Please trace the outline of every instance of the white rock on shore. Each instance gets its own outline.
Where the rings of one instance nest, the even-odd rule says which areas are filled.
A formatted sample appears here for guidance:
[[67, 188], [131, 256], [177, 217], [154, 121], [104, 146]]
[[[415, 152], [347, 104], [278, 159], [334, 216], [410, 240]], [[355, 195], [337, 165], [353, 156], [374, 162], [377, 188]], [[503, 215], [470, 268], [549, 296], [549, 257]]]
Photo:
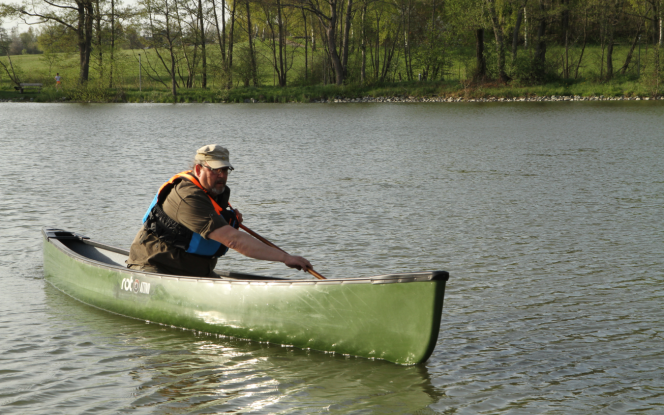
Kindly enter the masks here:
[[608, 97], [602, 96], [582, 97], [577, 95], [573, 96], [554, 96], [534, 97], [500, 98], [491, 97], [487, 98], [436, 97], [423, 97], [419, 98], [411, 96], [373, 97], [366, 96], [361, 98], [350, 98], [348, 99], [339, 97], [332, 99], [311, 100], [312, 103], [356, 103], [360, 102], [369, 103], [385, 103], [432, 102], [542, 102], [583, 101], [629, 101], [652, 100], [664, 100], [664, 96], [650, 97], [628, 97], [624, 96], [618, 97]]

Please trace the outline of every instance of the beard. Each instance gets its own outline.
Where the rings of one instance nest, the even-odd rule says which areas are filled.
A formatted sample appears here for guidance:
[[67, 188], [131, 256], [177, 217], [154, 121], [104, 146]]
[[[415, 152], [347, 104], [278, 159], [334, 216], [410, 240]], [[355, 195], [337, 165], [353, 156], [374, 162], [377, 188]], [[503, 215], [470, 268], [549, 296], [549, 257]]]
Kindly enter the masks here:
[[[222, 183], [218, 182], [210, 189], [210, 193], [215, 196], [217, 196], [221, 194], [225, 191], [226, 186], [225, 183]], [[221, 187], [218, 186], [221, 185]]]

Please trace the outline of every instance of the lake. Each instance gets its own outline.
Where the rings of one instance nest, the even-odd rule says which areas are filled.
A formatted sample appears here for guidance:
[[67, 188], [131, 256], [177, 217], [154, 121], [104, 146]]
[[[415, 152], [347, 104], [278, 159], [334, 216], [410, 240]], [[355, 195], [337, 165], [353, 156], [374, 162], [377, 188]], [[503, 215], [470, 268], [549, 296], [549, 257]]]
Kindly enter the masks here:
[[[182, 414], [251, 413], [535, 414], [659, 412], [664, 406], [664, 102], [545, 102], [541, 103], [340, 104], [58, 104], [0, 103], [0, 170], [7, 181], [0, 198], [0, 414]], [[43, 280], [41, 226], [61, 227], [119, 247], [128, 247], [139, 228], [144, 213], [160, 185], [192, 162], [196, 149], [212, 142], [229, 147], [235, 171], [228, 177], [232, 203], [243, 212], [245, 224], [289, 252], [307, 257], [321, 274], [331, 278], [429, 270], [450, 271], [438, 344], [426, 364], [410, 366], [212, 336], [136, 321], [88, 307], [55, 289]], [[231, 252], [217, 267], [302, 280], [308, 276], [279, 264], [253, 260]]]

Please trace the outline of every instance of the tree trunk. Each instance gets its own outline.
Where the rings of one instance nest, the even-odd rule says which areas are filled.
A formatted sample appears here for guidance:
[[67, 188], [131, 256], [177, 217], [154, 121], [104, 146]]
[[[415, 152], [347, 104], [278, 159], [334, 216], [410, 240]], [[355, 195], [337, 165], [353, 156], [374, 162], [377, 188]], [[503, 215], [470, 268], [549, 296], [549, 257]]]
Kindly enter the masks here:
[[[222, 37], [219, 25], [218, 15], [216, 7], [216, 1], [212, 0], [213, 15], [215, 22], [215, 27], [217, 36], [217, 40], [219, 45], [222, 63], [222, 67], [225, 62], [226, 58], [226, 53], [225, 49], [224, 40]], [[225, 30], [225, 20], [223, 15], [222, 18], [222, 25]], [[222, 2], [222, 11], [223, 9], [223, 0]], [[224, 35], [225, 38], [225, 32]]]
[[410, 1], [406, 4], [406, 9], [401, 9], [401, 24], [403, 28], [404, 44], [404, 58], [406, 69], [407, 75], [409, 80], [415, 79], [414, 74], [412, 61], [411, 46], [410, 37], [409, 35], [411, 30], [410, 23], [410, 16], [411, 12]]
[[585, 49], [587, 41], [587, 37], [588, 15], [588, 9], [587, 7], [585, 11], [584, 28], [584, 35], [582, 47], [580, 55], [576, 66], [574, 79], [578, 78], [579, 69], [581, 64]]
[[98, 57], [97, 56], [99, 71], [99, 80], [103, 79], [104, 76], [103, 63], [102, 34], [101, 27], [101, 12], [99, 0], [95, 0], [96, 8], [96, 12], [94, 16], [97, 41]]
[[[375, 56], [372, 60], [374, 67], [374, 79], [378, 79], [379, 74], [380, 56], [380, 16], [377, 16], [376, 21], [376, 34], [375, 45], [376, 43], [375, 52]], [[406, 68], [408, 74], [408, 65]]]
[[570, 11], [569, 8], [569, 0], [561, 0], [561, 5], [562, 9], [560, 15], [561, 30], [559, 39], [560, 43], [564, 43], [566, 39], [567, 33], [569, 30]]
[[351, 26], [352, 14], [353, 0], [347, 0], [347, 4], [346, 15], [344, 25], [343, 43], [342, 62], [341, 62], [344, 72], [344, 79], [347, 75], [347, 66], [348, 58], [350, 27]]
[[512, 63], [515, 63], [517, 58], [519, 33], [521, 25], [523, 20], [525, 8], [528, 0], [524, 0], [522, 5], [519, 8], [517, 12], [517, 16], [514, 29], [512, 35]]
[[528, 22], [528, 17], [527, 10], [524, 6], [523, 10], [524, 26], [524, 49], [528, 50], [529, 46], [529, 40], [528, 33], [529, 35]]
[[606, 80], [611, 80], [613, 77], [613, 56], [612, 56], [614, 45], [614, 39], [615, 29], [612, 22], [610, 20], [607, 26], [607, 36], [606, 62]]
[[621, 74], [624, 75], [628, 69], [632, 59], [634, 51], [638, 42], [639, 36], [642, 28], [645, 21], [645, 17], [640, 22], [635, 35], [629, 51], [628, 52], [624, 65], [620, 69]]
[[659, 11], [659, 45], [660, 47], [664, 46], [664, 4], [660, 4]]
[[546, 31], [547, 18], [544, 9], [543, 0], [540, 0], [539, 4], [540, 14], [539, 19], [538, 17], [539, 24], [537, 36], [537, 43], [534, 58], [535, 76], [540, 79], [545, 76], [546, 68], [546, 50], [547, 46], [545, 37]]
[[202, 74], [201, 87], [206, 90], [207, 86], [207, 71], [206, 48], [206, 39], [204, 21], [203, 15], [202, 0], [199, 0], [198, 5], [198, 13], [200, 29], [201, 46], [201, 50], [202, 68], [201, 66]]
[[89, 69], [93, 27], [93, 14], [94, 16], [93, 6], [91, 0], [84, 0], [82, 1], [77, 1], [78, 22], [77, 31], [79, 51], [80, 72], [79, 79], [80, 83], [83, 84], [87, 82], [89, 78]]
[[563, 68], [563, 78], [567, 79], [570, 77], [569, 58], [569, 0], [563, 0], [562, 2], [564, 9], [563, 9], [561, 18], [562, 22], [563, 40], [565, 49], [564, 53]]
[[304, 9], [302, 9], [302, 14], [304, 25], [304, 36], [305, 46], [304, 54], [305, 60], [305, 76], [304, 78], [306, 82], [308, 78], [308, 37], [307, 22], [306, 15]]
[[[434, 52], [434, 48], [436, 36], [436, 1], [432, 0], [431, 23], [430, 35], [429, 46], [429, 53], [431, 57]], [[429, 58], [426, 66], [425, 73], [428, 79], [430, 72], [432, 81], [437, 78], [438, 74], [438, 65]], [[444, 56], [440, 58], [444, 60]]]
[[614, 75], [613, 62], [613, 54], [615, 39], [615, 31], [617, 23], [618, 23], [619, 11], [622, 6], [622, 0], [614, 0], [608, 15], [607, 30], [607, 45], [606, 66], [607, 64], [606, 80], [612, 79]]
[[360, 80], [363, 85], [366, 81], [366, 24], [366, 20], [367, 0], [365, 0], [363, 4], [362, 12], [361, 17], [361, 47], [360, 45], [361, 51], [361, 61]]
[[486, 64], [486, 60], [484, 54], [484, 28], [480, 28], [475, 30], [476, 44], [476, 70], [473, 78], [477, 81], [484, 81], [486, 78], [486, 73], [487, 69]]
[[326, 22], [323, 21], [323, 17], [319, 15], [319, 18], [325, 30], [329, 55], [335, 75], [336, 81], [336, 85], [342, 85], [344, 78], [344, 72], [341, 60], [337, 50], [336, 34], [337, 20], [338, 19], [337, 12], [337, 4], [336, 0], [329, 0], [330, 8], [330, 15]]
[[[384, 47], [383, 68], [381, 72], [380, 80], [382, 81], [386, 80], [387, 76], [389, 72], [394, 54], [395, 49], [398, 42], [396, 41], [392, 41], [392, 47], [388, 49], [387, 45]], [[396, 38], [401, 31], [401, 26], [399, 26], [396, 31], [394, 37]]]
[[177, 97], [177, 87], [175, 67], [176, 60], [175, 59], [175, 54], [173, 44], [173, 40], [170, 33], [170, 11], [167, 5], [165, 12], [166, 24], [166, 36], [168, 44], [171, 61], [170, 69], [171, 81], [171, 92], [174, 98]]
[[245, 1], [247, 17], [248, 40], [250, 56], [251, 72], [251, 76], [254, 86], [258, 86], [257, 68], [254, 50], [253, 39], [253, 27], [251, 21], [251, 14], [250, 9], [249, 0]]
[[612, 55], [614, 46], [614, 30], [610, 29], [609, 37], [607, 41], [606, 66], [606, 80], [611, 80], [613, 77], [613, 59]]
[[498, 72], [498, 78], [500, 82], [507, 82], [509, 79], [505, 71], [505, 53], [503, 29], [499, 21], [497, 13], [496, 13], [494, 0], [487, 0], [487, 4], [495, 36]]
[[312, 0], [305, 0], [306, 7], [305, 8], [317, 16], [321, 29], [325, 37], [324, 41], [327, 43], [327, 51], [330, 62], [335, 73], [336, 85], [342, 85], [344, 80], [344, 67], [342, 63], [342, 59], [337, 48], [337, 38], [338, 12], [339, 5], [338, 0], [325, 0], [329, 7], [329, 12], [327, 15], [318, 5], [318, 3]]
[[189, 53], [187, 51], [185, 39], [185, 32], [182, 27], [182, 22], [183, 20], [180, 15], [180, 10], [176, 0], [174, 1], [173, 6], [178, 27], [178, 34], [180, 38], [181, 50], [183, 54], [186, 64], [187, 70], [187, 78], [185, 82], [182, 76], [178, 71], [178, 73], [186, 88], [191, 89], [193, 86], [193, 82], [195, 77], [195, 73], [197, 69], [196, 52], [196, 46], [194, 49], [193, 55], [190, 59]]
[[115, 32], [115, 0], [111, 0], [111, 42], [110, 55], [109, 78], [109, 88], [113, 88], [113, 76], [114, 54]]
[[226, 1], [222, 0], [222, 34], [220, 42], [221, 46], [222, 60], [222, 62], [226, 63], [227, 59], [226, 52]]
[[228, 76], [228, 84], [227, 88], [231, 89], [233, 84], [232, 73], [233, 54], [234, 42], [234, 37], [235, 17], [237, 4], [237, 0], [233, 0], [233, 7], [231, 13], [231, 25], [229, 33], [228, 54], [227, 64]]
[[[270, 48], [272, 53], [273, 85], [278, 84], [275, 80], [277, 73], [279, 74], [278, 79], [279, 79], [278, 83], [281, 87], [281, 74], [280, 63], [281, 57], [277, 58], [277, 51], [279, 48], [278, 44], [281, 40], [281, 33], [275, 33], [274, 23], [274, 19], [272, 15], [272, 3], [263, 3], [262, 6], [267, 25], [270, 31], [270, 41], [271, 45]], [[277, 32], [279, 29], [279, 16], [277, 19]], [[263, 32], [263, 43], [265, 36]]]
[[286, 73], [283, 53], [285, 40], [284, 26], [282, 18], [282, 8], [280, 0], [276, 0], [277, 10], [277, 17], [279, 45], [278, 44], [279, 60], [279, 86], [284, 87], [286, 86]]

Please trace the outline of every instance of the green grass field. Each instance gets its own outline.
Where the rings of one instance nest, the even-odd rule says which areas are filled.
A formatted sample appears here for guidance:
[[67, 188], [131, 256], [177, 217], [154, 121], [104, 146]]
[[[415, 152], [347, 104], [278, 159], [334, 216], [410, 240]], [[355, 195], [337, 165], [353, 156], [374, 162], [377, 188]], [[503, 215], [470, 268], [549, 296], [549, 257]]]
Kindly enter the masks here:
[[[536, 84], [517, 79], [505, 85], [494, 83], [472, 84], [469, 79], [474, 61], [472, 50], [461, 50], [450, 64], [443, 80], [430, 81], [374, 82], [363, 85], [353, 83], [339, 87], [322, 83], [322, 52], [309, 50], [309, 62], [306, 81], [303, 48], [293, 48], [292, 68], [288, 73], [289, 86], [284, 88], [276, 86], [276, 77], [270, 61], [271, 51], [262, 43], [257, 41], [257, 49], [260, 87], [245, 87], [240, 70], [233, 75], [233, 88], [225, 89], [227, 83], [221, 74], [219, 52], [214, 44], [208, 46], [208, 89], [201, 88], [200, 70], [194, 79], [192, 88], [179, 87], [176, 102], [241, 102], [251, 98], [265, 102], [308, 102], [315, 99], [340, 97], [344, 98], [404, 96], [424, 97], [441, 96], [473, 98], [496, 97], [524, 97], [562, 95], [597, 96], [652, 96], [663, 92], [662, 87], [644, 77], [653, 49], [642, 46], [640, 56], [636, 53], [625, 75], [617, 74], [610, 82], [601, 81], [604, 69], [600, 64], [603, 53], [598, 46], [587, 46], [576, 79], [561, 79], [563, 51], [560, 47], [552, 47], [546, 52], [551, 76], [548, 82]], [[170, 80], [154, 50], [120, 50], [115, 52], [112, 88], [110, 82], [109, 52], [104, 55], [106, 62], [101, 71], [95, 56], [91, 57], [90, 80], [85, 88], [78, 85], [79, 67], [77, 54], [26, 55], [12, 56], [12, 64], [21, 81], [43, 83], [44, 87], [41, 92], [20, 94], [14, 91], [14, 86], [5, 72], [0, 73], [0, 99], [30, 99], [42, 102], [50, 102], [64, 100], [102, 102], [174, 102], [170, 89]], [[614, 53], [614, 70], [618, 71], [623, 65], [628, 49], [627, 45], [618, 45]], [[59, 72], [63, 81], [62, 88], [56, 91], [54, 76]], [[241, 55], [242, 45], [237, 45], [236, 65], [242, 69]], [[571, 49], [570, 60], [576, 62], [581, 49]], [[397, 66], [392, 74], [405, 73], [404, 69]], [[142, 66], [139, 81], [139, 52]], [[186, 77], [186, 68], [181, 68], [181, 75]], [[530, 51], [519, 51], [522, 57]], [[8, 64], [7, 57], [2, 57], [3, 63]], [[573, 75], [577, 65], [573, 65]]]

